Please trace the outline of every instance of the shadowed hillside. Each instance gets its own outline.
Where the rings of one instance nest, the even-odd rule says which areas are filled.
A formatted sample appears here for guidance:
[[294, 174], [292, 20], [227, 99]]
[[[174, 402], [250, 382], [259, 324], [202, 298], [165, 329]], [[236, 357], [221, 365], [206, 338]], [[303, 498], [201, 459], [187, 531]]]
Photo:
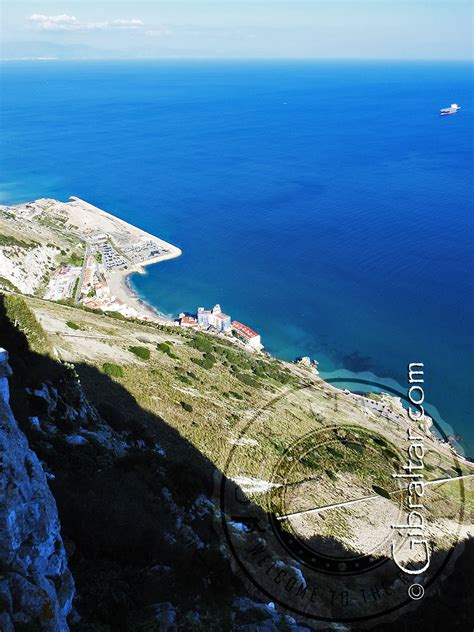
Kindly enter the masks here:
[[[76, 584], [75, 612], [70, 619], [71, 629], [81, 632], [173, 630], [283, 630], [316, 629], [310, 620], [299, 621], [265, 610], [263, 595], [259, 597], [236, 571], [218, 524], [218, 507], [212, 504], [213, 493], [221, 468], [162, 417], [144, 407], [122, 383], [88, 362], [64, 363], [54, 358], [54, 339], [47, 335], [23, 300], [0, 302], [0, 345], [8, 349], [13, 373], [11, 380], [11, 403], [16, 419], [44, 467], [58, 507], [62, 534], [69, 556], [69, 566]], [[397, 621], [374, 625], [373, 630], [471, 630], [472, 609], [466, 587], [473, 547], [470, 541], [455, 569], [416, 609]], [[308, 545], [343, 554], [347, 548], [333, 537], [314, 536]], [[265, 523], [264, 510], [256, 506], [256, 515]], [[250, 594], [251, 607], [237, 603]], [[236, 494], [253, 502], [237, 485]]]

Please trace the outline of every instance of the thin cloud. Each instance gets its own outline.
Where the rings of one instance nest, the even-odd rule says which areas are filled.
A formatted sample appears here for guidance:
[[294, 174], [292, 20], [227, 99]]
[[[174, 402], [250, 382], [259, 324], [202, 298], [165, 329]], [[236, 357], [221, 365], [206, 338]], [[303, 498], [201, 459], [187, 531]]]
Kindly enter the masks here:
[[157, 38], [164, 37], [171, 35], [173, 33], [171, 29], [165, 26], [157, 28], [148, 30], [145, 32], [146, 36], [153, 38]]
[[120, 19], [97, 22], [88, 22], [82, 21], [75, 17], [66, 14], [54, 15], [50, 16], [41, 14], [34, 14], [29, 17], [30, 28], [40, 31], [80, 31], [103, 30], [138, 30], [144, 27], [144, 22], [139, 19]]

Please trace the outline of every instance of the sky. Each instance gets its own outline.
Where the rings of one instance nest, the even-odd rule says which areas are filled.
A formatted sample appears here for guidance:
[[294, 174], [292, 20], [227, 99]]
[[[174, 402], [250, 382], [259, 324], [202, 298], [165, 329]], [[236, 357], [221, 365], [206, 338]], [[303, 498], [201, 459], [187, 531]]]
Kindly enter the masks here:
[[56, 57], [61, 58], [250, 58], [276, 59], [280, 58], [317, 59], [472, 59], [472, 2], [464, 0], [172, 0], [2, 0], [2, 58]]

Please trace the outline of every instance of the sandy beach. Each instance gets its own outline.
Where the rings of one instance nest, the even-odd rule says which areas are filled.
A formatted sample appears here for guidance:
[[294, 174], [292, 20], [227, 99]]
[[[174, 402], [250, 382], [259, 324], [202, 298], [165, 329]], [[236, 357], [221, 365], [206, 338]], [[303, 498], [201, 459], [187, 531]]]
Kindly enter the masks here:
[[[111, 292], [118, 300], [135, 309], [138, 313], [138, 317], [147, 320], [169, 324], [173, 323], [172, 319], [161, 313], [153, 307], [138, 297], [136, 293], [132, 288], [130, 284], [129, 277], [135, 273], [145, 273], [145, 269], [141, 266], [132, 271], [128, 270], [118, 270], [109, 273], [107, 279]], [[180, 255], [174, 255], [166, 258], [168, 259]], [[163, 259], [158, 260], [163, 262]], [[156, 261], [151, 262], [156, 264]]]
[[107, 234], [114, 239], [115, 243], [122, 247], [127, 246], [131, 243], [140, 245], [146, 242], [152, 242], [165, 251], [159, 255], [134, 264], [130, 262], [126, 269], [120, 268], [106, 271], [106, 277], [112, 295], [121, 302], [137, 311], [139, 318], [168, 323], [173, 322], [171, 319], [140, 299], [130, 285], [129, 276], [135, 273], [144, 274], [147, 266], [178, 257], [183, 253], [179, 248], [77, 197], [71, 196], [71, 202], [67, 205], [69, 216], [72, 220], [81, 226], [81, 230], [87, 237], [100, 231]]

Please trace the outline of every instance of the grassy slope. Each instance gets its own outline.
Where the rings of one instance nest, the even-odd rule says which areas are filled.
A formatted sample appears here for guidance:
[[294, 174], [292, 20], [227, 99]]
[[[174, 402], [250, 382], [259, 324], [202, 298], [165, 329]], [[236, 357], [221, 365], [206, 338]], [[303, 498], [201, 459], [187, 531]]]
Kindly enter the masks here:
[[[396, 490], [390, 474], [405, 463], [407, 443], [404, 425], [398, 426], [381, 415], [367, 412], [363, 402], [342, 393], [306, 371], [289, 364], [248, 353], [216, 338], [176, 328], [116, 320], [106, 316], [29, 297], [27, 302], [46, 332], [58, 358], [74, 363], [85, 363], [105, 372], [110, 371], [110, 364], [118, 366], [121, 377], [113, 377], [139, 404], [142, 409], [159, 418], [185, 438], [222, 471], [230, 451], [243, 430], [246, 441], [253, 441], [255, 445], [235, 448], [229, 474], [251, 476], [272, 481], [274, 470], [287, 446], [305, 434], [319, 431], [328, 426], [355, 425], [355, 434], [350, 430], [337, 431], [328, 444], [320, 447], [301, 460], [288, 476], [288, 481], [296, 483], [296, 498], [300, 482], [317, 475], [319, 482], [311, 491], [311, 502], [333, 502], [334, 486], [339, 487], [343, 499], [370, 493], [374, 484], [390, 491]], [[116, 402], [83, 371], [81, 378], [89, 399], [97, 406], [111, 405], [119, 417], [127, 419], [131, 413], [129, 400]], [[454, 517], [459, 501], [459, 491], [443, 486], [429, 491], [434, 517]], [[431, 479], [453, 474], [453, 460], [445, 449], [440, 451], [431, 441], [426, 461]], [[150, 349], [150, 358], [144, 361], [128, 349], [138, 346]], [[176, 449], [176, 445], [163, 445], [171, 456]], [[373, 432], [382, 435], [382, 441], [374, 439]], [[467, 491], [467, 500], [472, 504], [472, 492]], [[301, 497], [309, 495], [302, 485]], [[260, 494], [253, 499], [262, 503]]]
[[[230, 476], [243, 475], [281, 482], [273, 472], [291, 444], [302, 436], [324, 434], [324, 441], [300, 456], [287, 471], [288, 495], [295, 507], [304, 508], [366, 494], [374, 483], [392, 491], [391, 472], [406, 452], [404, 428], [367, 409], [362, 400], [340, 392], [299, 367], [246, 353], [215, 338], [168, 327], [130, 322], [47, 301], [9, 294], [5, 300], [7, 316], [27, 338], [33, 356], [16, 344], [13, 383], [24, 376], [11, 392], [31, 444], [55, 478], [51, 483], [59, 507], [63, 532], [76, 549], [69, 562], [78, 588], [83, 623], [76, 630], [90, 632], [89, 622], [99, 623], [98, 629], [151, 630], [153, 604], [169, 600], [184, 612], [194, 608], [197, 594], [204, 630], [232, 630], [230, 602], [245, 590], [231, 574], [220, 552], [212, 514], [195, 521], [194, 503], [200, 494], [211, 495], [213, 475], [224, 469], [229, 451], [235, 450]], [[87, 397], [96, 405], [103, 420], [114, 430], [116, 440], [126, 439], [131, 447], [122, 458], [89, 434], [86, 446], [69, 445], [65, 437], [71, 433], [100, 430], [96, 420], [65, 421], [63, 407], [50, 417], [51, 433], [28, 429], [28, 415], [39, 414], [44, 429], [48, 414], [31, 410], [36, 401], [25, 401], [24, 386], [38, 386], [49, 378], [61, 391], [67, 403], [76, 406], [77, 394], [63, 373], [72, 371], [56, 359], [74, 363]], [[395, 501], [382, 500], [368, 522], [365, 511], [332, 510], [321, 521], [302, 520], [299, 532], [336, 542], [352, 548], [366, 533], [387, 526]], [[427, 502], [432, 519], [457, 517], [460, 494], [446, 484], [428, 493]], [[431, 443], [427, 461], [430, 477], [452, 475], [452, 458]], [[247, 494], [257, 504], [280, 511], [279, 489], [267, 494]], [[208, 546], [203, 552], [188, 545], [189, 524]], [[151, 357], [142, 361], [135, 348], [148, 348]], [[439, 542], [444, 549], [452, 542], [447, 533]], [[244, 438], [247, 445], [235, 446], [230, 442]], [[165, 457], [155, 451], [156, 443], [165, 449]], [[163, 583], [163, 565], [170, 567]], [[176, 522], [176, 510], [185, 520]], [[172, 501], [167, 501], [166, 490], [170, 489]], [[166, 536], [174, 533], [174, 545]], [[1, 341], [8, 347], [9, 336]]]

